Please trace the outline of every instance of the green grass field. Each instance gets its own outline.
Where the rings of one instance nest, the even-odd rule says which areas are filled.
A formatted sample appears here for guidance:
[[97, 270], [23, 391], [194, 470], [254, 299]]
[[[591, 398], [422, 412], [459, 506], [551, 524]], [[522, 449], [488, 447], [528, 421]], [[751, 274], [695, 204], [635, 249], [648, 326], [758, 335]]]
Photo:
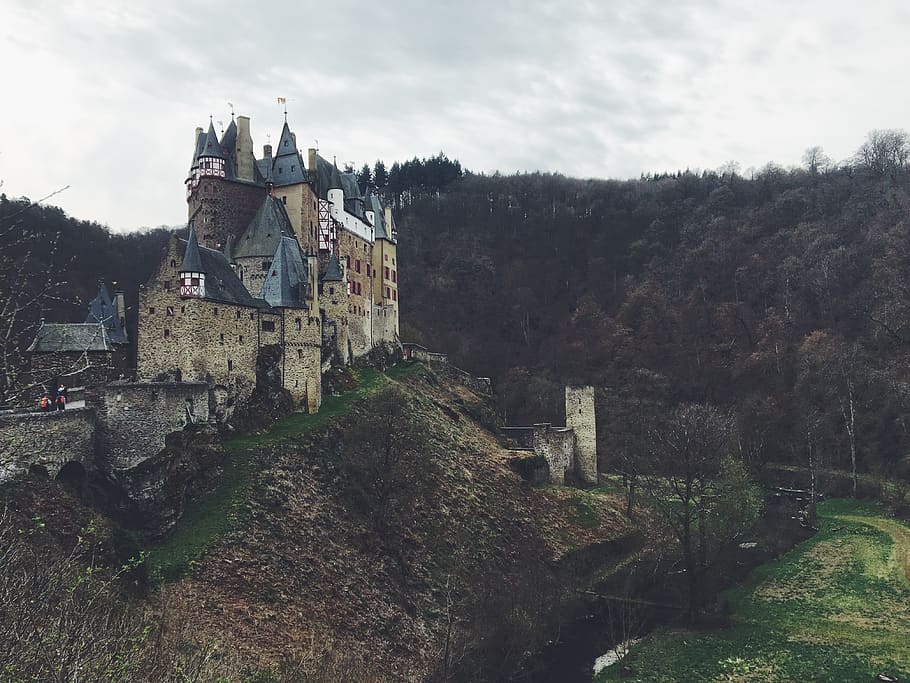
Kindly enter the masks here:
[[910, 586], [907, 575], [910, 564], [910, 530], [877, 507], [848, 500], [831, 500], [819, 506], [819, 533], [779, 559], [757, 569], [746, 583], [721, 596], [733, 607], [732, 626], [719, 631], [693, 631], [676, 628], [661, 628], [646, 638], [623, 663], [631, 667], [634, 675], [620, 679], [620, 664], [609, 667], [594, 679], [599, 683], [613, 680], [686, 683], [698, 681], [824, 681], [837, 682], [872, 681], [875, 675], [884, 672], [910, 681]]
[[326, 396], [318, 413], [310, 414], [296, 413], [278, 420], [265, 432], [243, 436], [224, 442], [226, 453], [223, 476], [216, 490], [193, 504], [179, 521], [172, 535], [160, 543], [145, 549], [145, 562], [151, 577], [159, 581], [175, 581], [190, 572], [208, 546], [238, 524], [242, 510], [244, 495], [255, 480], [260, 468], [256, 455], [261, 449], [296, 440], [324, 427], [337, 417], [348, 412], [353, 404], [379, 390], [389, 378], [400, 379], [419, 370], [419, 364], [398, 364], [384, 374], [370, 368], [355, 370], [357, 388], [338, 396]]

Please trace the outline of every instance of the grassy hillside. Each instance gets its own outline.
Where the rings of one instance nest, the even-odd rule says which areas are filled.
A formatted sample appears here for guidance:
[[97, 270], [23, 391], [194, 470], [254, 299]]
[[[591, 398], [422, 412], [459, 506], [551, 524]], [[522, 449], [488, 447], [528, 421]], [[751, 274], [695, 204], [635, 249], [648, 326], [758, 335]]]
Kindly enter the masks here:
[[756, 570], [748, 582], [722, 596], [732, 611], [730, 626], [719, 631], [693, 631], [667, 628], [655, 632], [634, 649], [628, 659], [605, 670], [596, 680], [658, 681], [687, 683], [698, 681], [866, 681], [883, 672], [906, 680], [910, 675], [910, 529], [879, 508], [845, 500], [830, 500], [819, 507], [820, 532], [780, 559]]
[[[499, 680], [515, 670], [524, 655], [554, 635], [571, 586], [585, 582], [576, 563], [561, 560], [588, 547], [632, 534], [619, 499], [606, 492], [589, 493], [554, 487], [532, 488], [508, 467], [509, 453], [475, 417], [488, 412], [487, 400], [416, 365], [395, 367], [386, 374], [362, 372], [360, 390], [328, 400], [319, 415], [291, 417], [276, 423], [271, 431], [229, 443], [233, 457], [253, 457], [241, 478], [228, 478], [225, 488], [189, 514], [172, 540], [153, 551], [152, 558], [164, 576], [184, 578], [161, 587], [159, 600], [177, 612], [201, 643], [216, 643], [264, 671], [287, 671], [317, 662], [382, 679], [395, 675], [418, 679], [443, 669], [469, 680]], [[376, 503], [360, 462], [351, 460], [359, 425], [381, 411], [389, 395], [397, 397], [409, 423], [421, 426], [421, 450], [407, 468], [421, 471], [421, 485], [395, 491], [387, 516], [377, 523]]]

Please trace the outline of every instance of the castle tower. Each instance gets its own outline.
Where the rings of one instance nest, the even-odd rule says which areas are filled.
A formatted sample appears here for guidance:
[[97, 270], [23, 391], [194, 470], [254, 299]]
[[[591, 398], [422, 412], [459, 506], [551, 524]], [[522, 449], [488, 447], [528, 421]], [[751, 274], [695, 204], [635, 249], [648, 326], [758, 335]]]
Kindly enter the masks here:
[[190, 226], [187, 247], [179, 270], [180, 286], [180, 294], [182, 298], [205, 298], [206, 294], [205, 285], [205, 275], [195, 230]]
[[575, 461], [576, 471], [580, 479], [586, 484], [593, 485], [597, 484], [598, 476], [594, 388], [592, 386], [576, 387], [567, 386], [565, 390], [566, 414], [566, 426], [573, 429], [575, 436]]
[[342, 361], [347, 364], [351, 358], [348, 347], [348, 299], [344, 273], [336, 253], [331, 253], [326, 271], [322, 278], [322, 288], [320, 300], [325, 319], [335, 324], [335, 348]]

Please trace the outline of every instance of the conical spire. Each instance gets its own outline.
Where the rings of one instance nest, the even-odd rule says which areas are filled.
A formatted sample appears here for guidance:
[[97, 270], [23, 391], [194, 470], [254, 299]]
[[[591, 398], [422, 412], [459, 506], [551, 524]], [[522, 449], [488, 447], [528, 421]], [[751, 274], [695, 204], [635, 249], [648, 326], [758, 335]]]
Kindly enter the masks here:
[[283, 237], [280, 241], [274, 254], [268, 275], [263, 282], [259, 298], [265, 299], [272, 307], [299, 307], [305, 305], [306, 289], [308, 279], [306, 265], [303, 261], [298, 243], [294, 237]]
[[202, 273], [204, 272], [196, 234], [194, 227], [189, 225], [189, 235], [186, 249], [180, 269], [180, 272], [193, 272]]
[[223, 151], [219, 142], [212, 122], [210, 120], [210, 125], [198, 156], [200, 157], [213, 157], [223, 159], [225, 158]]
[[295, 139], [286, 121], [285, 120], [276, 153], [276, 157], [291, 155], [297, 155], [297, 151]]
[[343, 281], [340, 265], [336, 254], [332, 253], [328, 262], [326, 271], [322, 278], [323, 282], [338, 282]]

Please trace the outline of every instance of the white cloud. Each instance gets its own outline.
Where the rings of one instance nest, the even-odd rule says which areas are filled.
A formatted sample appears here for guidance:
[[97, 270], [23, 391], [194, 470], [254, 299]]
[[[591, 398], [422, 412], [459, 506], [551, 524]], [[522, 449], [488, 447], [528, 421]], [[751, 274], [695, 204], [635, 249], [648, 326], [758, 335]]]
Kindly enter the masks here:
[[0, 55], [4, 68], [4, 105], [0, 109], [0, 177], [8, 194], [36, 198], [68, 183], [73, 187], [55, 199], [71, 214], [124, 229], [185, 221], [182, 180], [190, 159], [194, 126], [229, 118], [228, 100], [251, 118], [256, 147], [279, 134], [282, 116], [275, 97], [288, 97], [291, 123], [303, 148], [317, 138], [322, 152], [343, 161], [401, 160], [444, 150], [474, 171], [553, 170], [580, 176], [637, 177], [642, 171], [711, 168], [734, 158], [744, 167], [796, 163], [805, 147], [820, 143], [834, 159], [848, 157], [871, 128], [903, 127], [910, 116], [910, 97], [899, 78], [910, 51], [905, 39], [910, 15], [899, 0], [858, 5], [840, 0], [746, 2], [742, 0], [686, 0], [671, 4], [654, 0], [567, 3], [519, 1], [431, 4], [409, 0], [391, 0], [365, 7], [362, 3], [274, 3], [267, 10], [249, 3], [176, 2], [129, 3], [86, 0], [65, 4], [15, 0], [5, 9], [0, 34]]

